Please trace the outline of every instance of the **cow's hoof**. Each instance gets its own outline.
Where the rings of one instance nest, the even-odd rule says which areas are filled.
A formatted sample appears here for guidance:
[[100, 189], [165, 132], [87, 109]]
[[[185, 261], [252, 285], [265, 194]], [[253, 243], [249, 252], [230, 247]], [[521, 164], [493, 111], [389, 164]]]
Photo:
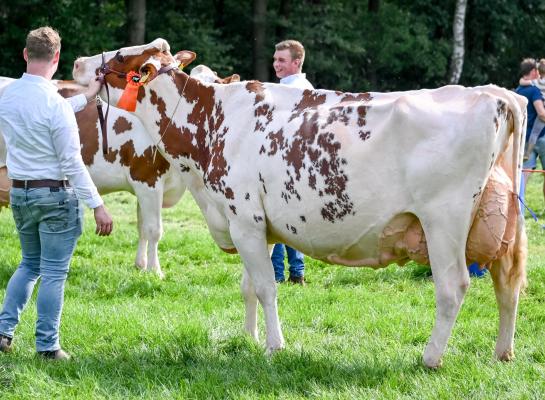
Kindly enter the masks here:
[[266, 352], [266, 356], [270, 357], [274, 354], [284, 349], [284, 345], [282, 344], [279, 345], [275, 346], [267, 346]]
[[515, 357], [513, 349], [509, 349], [497, 354], [497, 356], [498, 360], [507, 362], [508, 361], [512, 361]]
[[441, 358], [427, 358], [425, 355], [423, 359], [423, 364], [428, 368], [433, 369], [437, 369], [441, 368], [443, 363]]
[[138, 262], [135, 262], [135, 268], [141, 271], [145, 271], [147, 267], [146, 268], [146, 264], [145, 262], [142, 264]]

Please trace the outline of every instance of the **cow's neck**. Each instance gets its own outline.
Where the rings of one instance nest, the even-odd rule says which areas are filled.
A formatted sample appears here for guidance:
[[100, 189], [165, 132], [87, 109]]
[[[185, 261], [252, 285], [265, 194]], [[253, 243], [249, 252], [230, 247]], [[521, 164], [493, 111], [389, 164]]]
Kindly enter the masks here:
[[210, 144], [214, 142], [218, 132], [223, 122], [223, 112], [220, 104], [215, 104], [214, 88], [203, 85], [199, 82], [190, 78], [184, 73], [174, 73], [157, 77], [157, 85], [150, 85], [149, 94], [152, 107], [158, 111], [160, 119], [157, 124], [159, 133], [166, 153], [175, 160], [180, 161], [190, 169], [203, 173], [208, 169], [211, 157]]

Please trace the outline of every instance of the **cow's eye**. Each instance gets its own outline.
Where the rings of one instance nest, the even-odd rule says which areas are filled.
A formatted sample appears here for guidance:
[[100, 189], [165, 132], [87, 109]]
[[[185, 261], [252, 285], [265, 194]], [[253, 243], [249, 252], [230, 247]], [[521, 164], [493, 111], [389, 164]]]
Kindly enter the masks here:
[[120, 53], [121, 52], [117, 52], [115, 56], [116, 61], [121, 62], [125, 61], [124, 60], [123, 54], [122, 56]]

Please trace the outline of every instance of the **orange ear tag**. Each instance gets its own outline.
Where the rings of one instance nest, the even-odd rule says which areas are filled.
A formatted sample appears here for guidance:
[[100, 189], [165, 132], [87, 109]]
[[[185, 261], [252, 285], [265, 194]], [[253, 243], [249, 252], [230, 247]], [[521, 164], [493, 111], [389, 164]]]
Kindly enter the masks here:
[[117, 107], [123, 109], [127, 111], [134, 112], [136, 108], [136, 104], [138, 93], [139, 87], [144, 84], [140, 81], [141, 75], [131, 70], [126, 76], [127, 84], [122, 95], [117, 103]]

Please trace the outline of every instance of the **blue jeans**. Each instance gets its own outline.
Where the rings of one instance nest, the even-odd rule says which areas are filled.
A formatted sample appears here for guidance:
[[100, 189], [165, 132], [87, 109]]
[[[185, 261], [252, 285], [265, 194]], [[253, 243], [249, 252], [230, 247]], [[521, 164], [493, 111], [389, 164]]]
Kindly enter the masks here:
[[300, 252], [284, 244], [275, 244], [271, 258], [275, 274], [275, 279], [277, 282], [281, 282], [285, 280], [284, 271], [284, 247], [286, 248], [288, 259], [290, 276], [295, 278], [304, 276], [304, 255]]
[[22, 312], [30, 298], [37, 280], [42, 277], [37, 297], [36, 351], [52, 351], [60, 349], [59, 338], [59, 330], [64, 297], [64, 287], [68, 272], [70, 261], [78, 239], [82, 232], [82, 214], [76, 197], [72, 188], [47, 188], [25, 189], [12, 188], [10, 198], [12, 211], [21, 244], [22, 258], [21, 262], [9, 281], [0, 318], [0, 333], [12, 338]]

